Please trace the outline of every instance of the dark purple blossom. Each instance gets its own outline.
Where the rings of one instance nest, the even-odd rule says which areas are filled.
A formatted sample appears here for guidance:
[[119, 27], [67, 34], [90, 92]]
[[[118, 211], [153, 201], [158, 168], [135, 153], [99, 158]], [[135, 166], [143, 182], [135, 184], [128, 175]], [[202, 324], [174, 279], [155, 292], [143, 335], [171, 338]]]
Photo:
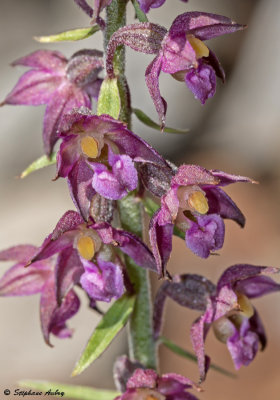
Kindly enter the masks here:
[[127, 129], [123, 123], [107, 115], [96, 116], [85, 110], [79, 110], [71, 113], [66, 119], [64, 128], [60, 135], [62, 142], [57, 157], [57, 177], [67, 177], [73, 200], [85, 219], [88, 219], [91, 202], [96, 193], [108, 199], [115, 200], [122, 198], [138, 186], [138, 174], [136, 168], [137, 163], [139, 167], [146, 163], [162, 169], [170, 169], [165, 161], [150, 145]]
[[[100, 20], [99, 14], [103, 9], [111, 4], [112, 0], [93, 0], [93, 8], [90, 6], [86, 0], [74, 0], [76, 4], [82, 8], [85, 13], [91, 17], [93, 17], [99, 24]], [[150, 11], [151, 8], [157, 8], [164, 4], [166, 0], [137, 0], [139, 4], [142, 11], [146, 13]], [[180, 0], [185, 3], [189, 0]]]
[[244, 216], [236, 205], [226, 193], [220, 187], [237, 182], [252, 182], [249, 178], [245, 177], [227, 174], [223, 172], [215, 170], [207, 170], [199, 166], [191, 165], [182, 165], [178, 169], [175, 175], [172, 177], [170, 186], [166, 193], [161, 198], [161, 207], [154, 215], [151, 220], [149, 233], [153, 252], [157, 262], [158, 268], [163, 276], [165, 272], [165, 267], [170, 255], [172, 247], [172, 238], [174, 226], [185, 234], [185, 241], [187, 245], [193, 253], [203, 258], [207, 258], [212, 252], [219, 250], [223, 246], [225, 230], [223, 219], [231, 219], [235, 221], [243, 228], [245, 221]]
[[154, 323], [155, 338], [159, 337], [162, 321], [163, 311], [166, 298], [169, 297], [184, 307], [204, 311], [203, 315], [194, 322], [191, 329], [191, 337], [193, 346], [197, 356], [201, 380], [205, 379], [210, 360], [205, 354], [204, 342], [211, 326], [217, 338], [227, 345], [236, 369], [250, 364], [255, 357], [259, 347], [262, 351], [266, 345], [266, 335], [258, 313], [251, 303], [252, 299], [280, 290], [280, 285], [266, 275], [280, 272], [277, 268], [241, 264], [229, 267], [219, 279], [216, 287], [204, 277], [196, 275], [189, 275], [175, 276], [173, 282], [165, 282], [159, 290], [155, 300]]
[[229, 18], [219, 15], [202, 12], [188, 12], [178, 16], [173, 22], [169, 31], [159, 25], [148, 23], [134, 24], [119, 29], [112, 37], [108, 46], [107, 67], [107, 73], [109, 77], [114, 77], [113, 64], [113, 56], [116, 49], [120, 44], [124, 44], [137, 51], [149, 54], [156, 54], [156, 58], [151, 62], [146, 71], [146, 83], [160, 119], [163, 128], [165, 124], [165, 117], [167, 105], [165, 100], [161, 96], [159, 86], [159, 76], [161, 71], [171, 74], [177, 80], [184, 81], [189, 88], [200, 101], [203, 105], [207, 99], [215, 94], [216, 86], [216, 75], [224, 81], [225, 77], [224, 72], [219, 62], [213, 52], [205, 45], [204, 41], [222, 35], [235, 32], [245, 27], [235, 23]]
[[32, 68], [23, 74], [14, 88], [8, 95], [2, 104], [21, 105], [47, 105], [44, 117], [43, 126], [43, 138], [46, 155], [50, 155], [57, 140], [57, 131], [61, 128], [61, 124], [64, 116], [74, 108], [84, 106], [91, 107], [91, 98], [97, 99], [102, 80], [98, 78], [98, 74], [102, 70], [103, 66], [102, 52], [95, 50], [83, 50], [76, 53], [68, 60], [59, 52], [46, 50], [39, 50], [13, 62], [12, 66], [21, 65]]
[[188, 390], [194, 388], [199, 391], [201, 389], [187, 378], [181, 375], [173, 373], [169, 373], [159, 376], [153, 369], [146, 369], [138, 363], [129, 361], [127, 357], [123, 356], [116, 361], [114, 368], [114, 375], [117, 388], [122, 390], [123, 394], [114, 400], [143, 400], [147, 399], [168, 400], [197, 400], [197, 397], [190, 393]]
[[71, 287], [80, 282], [82, 286], [92, 300], [104, 301], [108, 302], [115, 298], [119, 298], [123, 293], [125, 289], [124, 282], [124, 269], [121, 261], [115, 249], [118, 248], [124, 253], [128, 255], [140, 266], [147, 269], [156, 270], [154, 259], [148, 248], [135, 236], [127, 232], [116, 229], [107, 223], [101, 223], [97, 224], [92, 222], [86, 224], [80, 215], [74, 211], [67, 211], [59, 221], [55, 229], [45, 240], [41, 247], [32, 258], [29, 264], [34, 265], [36, 262], [47, 259], [55, 254], [59, 254], [55, 272], [57, 285], [56, 292], [59, 303]]
[[24, 268], [26, 264], [39, 250], [34, 246], [28, 245], [19, 245], [0, 252], [0, 261], [16, 261], [16, 264], [6, 271], [0, 280], [0, 296], [23, 296], [41, 293], [40, 308], [40, 315], [42, 332], [46, 343], [50, 345], [49, 337], [51, 333], [60, 338], [72, 337], [72, 331], [66, 326], [66, 321], [76, 314], [80, 305], [79, 299], [72, 288], [68, 288], [58, 305], [56, 294], [55, 271], [57, 267], [54, 260], [49, 258], [35, 262], [28, 268]]

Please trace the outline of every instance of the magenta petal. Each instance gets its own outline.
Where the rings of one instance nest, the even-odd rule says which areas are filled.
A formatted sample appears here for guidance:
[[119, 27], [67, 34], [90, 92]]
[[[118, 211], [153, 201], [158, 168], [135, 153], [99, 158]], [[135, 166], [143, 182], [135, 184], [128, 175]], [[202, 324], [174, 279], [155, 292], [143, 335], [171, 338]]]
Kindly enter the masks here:
[[157, 373], [153, 370], [149, 369], [145, 370], [138, 368], [140, 369], [136, 369], [132, 376], [130, 378], [127, 383], [127, 389], [142, 388], [155, 388], [157, 383]]
[[57, 51], [45, 50], [38, 50], [13, 62], [12, 65], [14, 66], [19, 65], [55, 72], [53, 73], [57, 74], [59, 70], [63, 71], [67, 63], [67, 59], [65, 58], [63, 54]]
[[[111, 4], [112, 0], [94, 0], [94, 18], [98, 18], [100, 12], [106, 7]], [[80, 1], [82, 0], [78, 0]]]
[[[136, 162], [149, 162], [160, 166], [165, 168], [169, 168], [169, 167], [163, 157], [150, 145], [145, 141], [135, 134], [127, 129], [123, 124], [118, 121], [112, 120], [115, 124], [111, 124], [111, 130], [109, 130], [105, 133], [105, 137], [117, 145], [120, 152], [129, 156]], [[104, 120], [109, 118], [104, 116], [103, 116]]]
[[57, 301], [59, 305], [63, 299], [72, 287], [74, 285], [78, 283], [82, 274], [84, 271], [80, 258], [76, 250], [71, 247], [62, 250], [58, 257], [55, 269], [56, 285], [55, 285]]
[[25, 269], [25, 264], [24, 262], [17, 264], [9, 269], [2, 277], [0, 280], [0, 296], [19, 296], [32, 295], [41, 292], [44, 285], [49, 276], [52, 271], [52, 265], [46, 261], [40, 261], [36, 263]]
[[250, 325], [250, 329], [257, 334], [261, 345], [261, 350], [263, 351], [265, 348], [267, 343], [267, 339], [264, 327], [256, 309], [253, 311], [255, 311], [253, 315], [249, 320]]
[[178, 169], [175, 176], [173, 177], [171, 185], [185, 186], [190, 185], [214, 185], [219, 183], [219, 180], [212, 173], [212, 171], [209, 171], [202, 167], [196, 165], [192, 165], [181, 165]]
[[280, 284], [276, 283], [273, 279], [267, 276], [259, 275], [238, 281], [237, 282], [234, 287], [237, 292], [245, 294], [249, 298], [255, 298], [260, 297], [269, 293], [272, 293], [280, 290]]
[[78, 142], [79, 142], [79, 135], [70, 135], [65, 137], [63, 141], [60, 146], [59, 150], [57, 154], [57, 176], [62, 177], [67, 177], [74, 165], [78, 160], [80, 156], [79, 146]]
[[222, 287], [219, 291], [219, 293], [217, 290], [216, 302], [216, 306], [214, 319], [217, 320], [222, 317], [224, 316], [234, 309], [236, 309], [237, 301], [237, 296], [235, 292], [233, 291], [231, 287], [226, 285]]
[[277, 268], [261, 266], [257, 266], [246, 264], [236, 264], [226, 269], [218, 281], [217, 286], [217, 293], [225, 286], [233, 287], [242, 280], [255, 277], [259, 275], [279, 273], [279, 269]]
[[91, 164], [95, 172], [93, 177], [92, 184], [93, 188], [102, 196], [113, 200], [117, 200], [122, 198], [127, 195], [128, 192], [133, 190], [137, 187], [138, 181], [138, 175], [133, 162], [129, 156], [125, 155], [116, 155], [109, 151], [109, 163], [112, 168], [112, 173], [107, 169], [105, 165], [96, 163]]
[[214, 69], [210, 66], [205, 64], [204, 65], [202, 61], [198, 67], [199, 68], [193, 68], [187, 73], [185, 77], [185, 81], [188, 87], [193, 93], [196, 99], [199, 99], [202, 104], [205, 104], [206, 100], [214, 96], [216, 89], [216, 75]]
[[205, 380], [208, 366], [210, 361], [209, 357], [205, 355], [205, 351], [204, 342], [210, 326], [209, 324], [212, 322], [213, 314], [213, 310], [212, 305], [210, 300], [209, 300], [206, 312], [196, 321], [193, 324], [191, 328], [191, 339], [193, 347], [197, 357], [199, 370], [200, 374], [200, 379], [201, 381]]
[[132, 361], [125, 355], [121, 356], [119, 356], [116, 360], [113, 367], [113, 376], [115, 385], [118, 391], [123, 392], [125, 392], [128, 379], [132, 376], [135, 370], [143, 367], [140, 363], [136, 361]]
[[70, 211], [65, 212], [63, 216], [61, 217], [52, 233], [52, 237], [51, 235], [52, 240], [55, 240], [59, 238], [63, 233], [76, 229], [78, 225], [82, 224], [84, 222], [80, 214], [72, 210], [68, 210]]
[[162, 41], [168, 31], [163, 27], [159, 25], [148, 22], [138, 23], [124, 26], [119, 29], [112, 35], [107, 48], [106, 68], [108, 77], [113, 79], [114, 75], [114, 55], [116, 50], [118, 46], [123, 45], [128, 46], [134, 50], [140, 52], [147, 54], [158, 54], [161, 48]]
[[76, 235], [76, 231], [72, 230], [74, 231], [69, 231], [63, 234], [56, 239], [52, 241], [52, 234], [49, 235], [44, 241], [42, 245], [39, 249], [36, 255], [32, 258], [31, 262], [34, 263], [33, 262], [45, 259], [50, 257], [55, 254], [60, 252], [68, 247], [72, 247], [74, 239]]
[[26, 262], [30, 260], [34, 255], [37, 252], [38, 248], [32, 245], [17, 245], [19, 246], [14, 246], [10, 248], [0, 251], [0, 261], [13, 261]]
[[224, 84], [225, 80], [225, 72], [220, 62], [214, 53], [209, 48], [209, 56], [203, 58], [204, 62], [208, 64], [214, 69], [216, 76], [220, 78]]
[[219, 180], [219, 186], [225, 186], [229, 184], [238, 182], [253, 183], [257, 183], [257, 182], [248, 177], [230, 174], [219, 170], [210, 170], [210, 173], [214, 176]]
[[226, 24], [228, 23], [222, 24], [216, 24], [208, 26], [204, 26], [190, 30], [189, 33], [195, 35], [198, 39], [203, 40], [208, 40], [222, 35], [234, 33], [240, 30], [242, 30], [246, 28], [246, 26], [234, 23], [230, 22], [232, 23]]
[[124, 292], [124, 288], [123, 275], [121, 270], [119, 266], [110, 262], [102, 260], [99, 256], [97, 261], [97, 265], [89, 261], [82, 259], [81, 260], [85, 270], [81, 277], [80, 282], [83, 288], [88, 294], [91, 298], [97, 301], [101, 301], [110, 302], [113, 298], [118, 299]]
[[146, 269], [149, 269], [153, 271], [157, 271], [156, 264], [155, 260], [151, 252], [147, 246], [136, 236], [126, 231], [114, 230], [114, 238], [119, 244], [122, 251], [134, 260], [136, 264]]
[[195, 51], [186, 37], [185, 33], [172, 38], [169, 36], [164, 40], [163, 45], [163, 49], [162, 68], [161, 68], [163, 72], [173, 74], [179, 71], [183, 71], [193, 67], [193, 66], [197, 64], [197, 59]]
[[[160, 393], [166, 396], [179, 394], [183, 394], [185, 390], [186, 389], [195, 386], [194, 382], [193, 382], [189, 379], [188, 378], [178, 374], [174, 373], [168, 373], [163, 375], [159, 378], [158, 385], [158, 389]], [[185, 398], [188, 399], [188, 397]]]
[[209, 214], [216, 214], [220, 215], [224, 219], [230, 219], [236, 221], [243, 228], [245, 224], [245, 217], [237, 206], [233, 201], [223, 190], [218, 187], [203, 187], [204, 192], [205, 191], [208, 202], [209, 208]]
[[146, 83], [154, 104], [159, 117], [162, 128], [164, 128], [165, 124], [165, 117], [167, 108], [167, 104], [163, 97], [161, 96], [159, 86], [159, 77], [162, 65], [163, 56], [160, 52], [159, 54], [152, 62], [147, 68], [145, 74]]
[[84, 89], [90, 97], [97, 101], [98, 99], [99, 94], [102, 82], [103, 82], [103, 79], [98, 78], [93, 82], [85, 86]]
[[[201, 40], [205, 40], [220, 35], [224, 34], [224, 33], [220, 33], [221, 29], [220, 27], [231, 29], [234, 29], [236, 24], [234, 24], [232, 20], [224, 16], [220, 15], [203, 12], [188, 12], [181, 14], [174, 20], [170, 29], [169, 34], [172, 37], [187, 32], [188, 34], [190, 33], [197, 37]], [[208, 27], [207, 35], [205, 35], [203, 30]], [[231, 32], [224, 32], [229, 33]]]
[[140, 6], [140, 7], [144, 13], [145, 13], [149, 12], [150, 8], [157, 8], [164, 4], [165, 0], [137, 0]]
[[36, 106], [40, 105], [45, 104], [51, 99], [57, 87], [62, 81], [62, 76], [54, 75], [50, 72], [43, 70], [30, 70], [25, 73], [21, 76], [13, 90], [9, 93], [4, 101], [5, 104], [17, 105], [31, 105]]
[[93, 11], [92, 7], [89, 6], [86, 0], [74, 0], [77, 5], [90, 17], [94, 16], [93, 15]]
[[103, 68], [103, 54], [101, 51], [84, 49], [77, 52], [73, 54], [69, 61], [67, 65], [66, 72], [67, 77], [71, 83], [75, 84], [75, 86], [82, 88], [96, 81], [97, 77], [99, 73]]
[[167, 223], [163, 225], [159, 225], [158, 219], [162, 211], [160, 210], [155, 213], [150, 222], [149, 233], [150, 240], [152, 251], [154, 255], [156, 261], [158, 274], [162, 277], [165, 275], [166, 269], [166, 265], [169, 259], [172, 249], [172, 243], [173, 227], [174, 227], [172, 223]]
[[250, 325], [249, 320], [245, 318], [243, 321], [239, 330], [235, 329], [234, 335], [229, 338], [227, 342], [227, 346], [233, 360], [236, 369], [238, 369], [243, 365], [248, 366], [255, 357], [258, 350], [258, 346], [259, 340], [258, 335], [250, 329]]
[[43, 124], [43, 138], [45, 150], [46, 154], [51, 154], [53, 147], [56, 142], [58, 138], [58, 130], [60, 129], [64, 115], [71, 112], [73, 108], [83, 107], [81, 106], [90, 107], [91, 105], [91, 101], [86, 93], [69, 82], [65, 82], [57, 88], [56, 92], [53, 95], [46, 108]]
[[155, 260], [151, 252], [147, 246], [136, 236], [128, 232], [116, 229], [112, 227], [107, 223], [100, 224], [95, 224], [90, 227], [97, 231], [102, 240], [106, 244], [111, 244], [118, 245], [120, 249], [134, 260], [136, 264], [146, 269], [157, 270]]
[[41, 326], [44, 338], [47, 344], [50, 345], [49, 337], [51, 332], [52, 333], [59, 337], [67, 337], [71, 336], [71, 331], [67, 329], [66, 325], [66, 321], [77, 313], [80, 305], [79, 299], [73, 290], [70, 291], [64, 299], [60, 307], [56, 302], [55, 289], [54, 278], [52, 275], [46, 283], [41, 296], [40, 306]]
[[192, 222], [190, 228], [186, 232], [186, 238], [185, 236], [186, 245], [197, 255], [203, 258], [207, 258], [210, 254], [211, 251], [214, 251], [219, 249], [223, 246], [225, 230], [224, 222], [220, 216], [215, 214], [200, 216], [197, 219], [198, 223]]
[[91, 202], [93, 197], [96, 193], [92, 186], [92, 180], [94, 172], [86, 162], [81, 159], [76, 162], [76, 163], [70, 172], [68, 176], [68, 184], [71, 196], [74, 203], [77, 208], [85, 220], [88, 220], [90, 213]]

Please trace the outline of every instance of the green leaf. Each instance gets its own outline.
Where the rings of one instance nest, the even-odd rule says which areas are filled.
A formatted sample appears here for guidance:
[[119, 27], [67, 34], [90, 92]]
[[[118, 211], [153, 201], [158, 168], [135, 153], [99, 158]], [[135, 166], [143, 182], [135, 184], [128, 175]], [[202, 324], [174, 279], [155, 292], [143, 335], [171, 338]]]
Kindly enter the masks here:
[[[159, 340], [159, 342], [163, 344], [173, 352], [176, 354], [180, 355], [182, 357], [187, 358], [187, 359], [195, 362], [197, 361], [197, 357], [192, 353], [180, 347], [168, 339], [162, 336], [161, 336]], [[233, 378], [237, 378], [236, 374], [230, 372], [223, 368], [211, 363], [210, 368], [224, 375]]]
[[64, 392], [63, 398], [71, 399], [86, 400], [112, 400], [121, 394], [116, 391], [96, 389], [84, 386], [77, 386], [53, 382], [30, 380], [25, 380], [17, 383], [22, 387], [29, 388], [45, 393], [49, 391], [54, 392], [58, 389], [60, 393]]
[[39, 42], [42, 43], [49, 43], [63, 41], [76, 41], [80, 40], [85, 39], [91, 36], [95, 33], [99, 31], [100, 29], [98, 25], [94, 25], [94, 26], [86, 28], [80, 28], [67, 31], [47, 36], [35, 36], [34, 39]]
[[[156, 123], [141, 110], [139, 109], [135, 109], [134, 107], [133, 111], [137, 118], [144, 124], [156, 130], [161, 131], [161, 127], [160, 125]], [[189, 132], [189, 129], [184, 129], [184, 130], [172, 128], [170, 127], [165, 127], [164, 130], [165, 132], [170, 133], [184, 134]]]
[[31, 173], [35, 171], [50, 165], [52, 165], [56, 163], [56, 153], [53, 153], [50, 157], [50, 159], [48, 156], [44, 155], [39, 158], [32, 163], [21, 173], [20, 178], [24, 178], [30, 174]]
[[112, 79], [108, 79], [108, 78], [103, 80], [100, 91], [97, 108], [97, 115], [106, 114], [111, 116], [116, 119], [118, 119], [120, 112], [121, 104], [118, 86], [117, 78]]
[[141, 9], [139, 5], [138, 1], [134, 0], [132, 0], [132, 3], [134, 7], [137, 19], [141, 22], [149, 22], [149, 21], [146, 15]]
[[105, 351], [115, 337], [125, 325], [127, 322], [129, 317], [133, 311], [135, 301], [135, 297], [128, 294], [125, 294], [120, 298], [111, 306], [95, 329], [87, 345], [75, 367], [72, 376], [78, 375], [82, 372]]

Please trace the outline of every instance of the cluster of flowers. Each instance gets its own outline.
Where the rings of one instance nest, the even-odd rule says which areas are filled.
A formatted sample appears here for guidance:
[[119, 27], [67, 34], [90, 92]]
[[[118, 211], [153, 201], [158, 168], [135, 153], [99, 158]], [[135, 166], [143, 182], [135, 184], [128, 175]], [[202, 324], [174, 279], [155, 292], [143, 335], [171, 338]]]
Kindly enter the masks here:
[[[74, 289], [75, 285], [81, 286], [87, 294], [92, 308], [98, 310], [97, 301], [108, 302], [133, 289], [127, 273], [122, 252], [132, 258], [137, 265], [157, 273], [159, 277], [171, 276], [165, 269], [172, 249], [172, 236], [175, 229], [184, 236], [187, 247], [196, 255], [203, 258], [222, 248], [225, 234], [224, 219], [231, 219], [243, 227], [245, 223], [244, 215], [222, 188], [236, 182], [253, 182], [250, 178], [233, 175], [217, 170], [207, 170], [197, 165], [182, 165], [178, 168], [170, 164], [147, 143], [128, 129], [125, 124], [107, 115], [95, 115], [90, 111], [91, 99], [97, 99], [102, 81], [99, 75], [103, 68], [103, 54], [96, 50], [84, 50], [76, 53], [68, 60], [59, 52], [40, 50], [18, 60], [12, 64], [31, 67], [20, 79], [3, 104], [47, 105], [43, 125], [43, 140], [46, 154], [51, 155], [57, 140], [61, 141], [57, 156], [57, 178], [67, 178], [70, 193], [77, 210], [65, 213], [40, 248], [29, 245], [20, 245], [0, 252], [0, 260], [16, 260], [16, 264], [8, 270], [0, 280], [0, 296], [19, 296], [40, 293], [41, 325], [45, 341], [50, 345], [50, 333], [62, 338], [71, 336], [71, 331], [65, 323], [79, 310], [79, 299]], [[259, 315], [248, 300], [280, 289], [279, 285], [264, 274], [275, 273], [277, 269], [246, 265], [237, 265], [226, 269], [216, 286], [203, 277], [195, 275], [174, 276], [171, 281], [164, 281], [156, 297], [154, 309], [154, 330], [155, 340], [159, 337], [165, 298], [170, 297], [181, 305], [205, 312], [193, 325], [191, 335], [194, 349], [197, 354], [201, 380], [205, 379], [210, 360], [204, 353], [204, 341], [211, 324], [218, 339], [226, 343], [236, 367], [249, 364], [255, 356], [260, 342], [263, 349], [267, 339]], [[177, 79], [183, 80], [202, 104], [215, 93], [216, 75], [224, 80], [224, 72], [216, 57], [202, 41], [244, 28], [223, 16], [200, 12], [188, 12], [177, 17], [169, 30], [153, 23], [142, 23], [125, 26], [115, 33], [108, 44], [106, 66], [108, 78], [114, 78], [113, 59], [116, 48], [123, 44], [144, 53], [157, 55], [146, 70], [146, 82], [163, 127], [165, 122], [166, 103], [160, 94], [158, 79], [161, 71], [168, 73]], [[116, 365], [122, 392], [121, 400], [178, 398], [195, 399], [186, 389], [196, 386], [188, 379], [172, 373], [159, 377], [154, 370], [145, 370], [143, 366], [123, 358]], [[151, 249], [136, 236], [121, 229], [118, 216], [118, 202], [132, 191], [139, 202], [150, 192], [161, 204], [150, 220], [149, 232]], [[165, 0], [148, 1], [139, 0], [140, 8], [146, 12], [152, 7], [160, 7]], [[95, 19], [111, 1], [95, 0]], [[94, 12], [85, 0], [74, 0], [92, 17]]]

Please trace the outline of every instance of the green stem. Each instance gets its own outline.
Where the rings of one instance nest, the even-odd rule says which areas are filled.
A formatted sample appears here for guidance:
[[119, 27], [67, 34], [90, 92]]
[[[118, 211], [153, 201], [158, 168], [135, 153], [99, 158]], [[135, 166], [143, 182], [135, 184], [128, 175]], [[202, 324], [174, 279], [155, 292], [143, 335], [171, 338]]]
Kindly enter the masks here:
[[[121, 102], [121, 109], [119, 119], [126, 123], [130, 128], [131, 122], [131, 114], [130, 95], [129, 90], [125, 76], [125, 46], [119, 46], [115, 53], [114, 58], [114, 72], [118, 79], [118, 84], [119, 94]], [[107, 7], [106, 12], [106, 27], [104, 35], [104, 41], [105, 55], [106, 53], [107, 45], [113, 33], [126, 24], [126, 10], [127, 0], [113, 0], [111, 4]]]
[[[150, 368], [157, 369], [156, 344], [153, 338], [152, 319], [152, 311], [149, 272], [135, 264], [129, 257], [126, 257], [126, 265], [129, 277], [134, 287], [136, 294], [136, 300], [133, 313], [129, 323], [129, 344], [130, 358], [141, 362], [145, 367]], [[141, 237], [142, 235], [142, 204], [134, 195], [130, 195], [119, 202], [119, 209], [123, 228]]]
[[[135, 306], [129, 324], [129, 344], [130, 356], [132, 360], [137, 360], [147, 367], [156, 369], [156, 345], [153, 338], [151, 314], [152, 308], [150, 298], [150, 285], [149, 276], [146, 270], [138, 266], [128, 257], [126, 257], [126, 265], [129, 277], [132, 283], [137, 296]], [[119, 201], [120, 218], [123, 228], [141, 237], [143, 232], [142, 222], [141, 203], [134, 193]], [[119, 118], [130, 127], [131, 112], [129, 91], [125, 76], [125, 51], [124, 46], [120, 46], [117, 50], [114, 57], [114, 73], [118, 80], [118, 85], [121, 102], [121, 112]], [[126, 8], [127, 0], [113, 0], [111, 4], [107, 8], [106, 27], [104, 36], [105, 54], [106, 52], [106, 47], [113, 33], [126, 24]]]

